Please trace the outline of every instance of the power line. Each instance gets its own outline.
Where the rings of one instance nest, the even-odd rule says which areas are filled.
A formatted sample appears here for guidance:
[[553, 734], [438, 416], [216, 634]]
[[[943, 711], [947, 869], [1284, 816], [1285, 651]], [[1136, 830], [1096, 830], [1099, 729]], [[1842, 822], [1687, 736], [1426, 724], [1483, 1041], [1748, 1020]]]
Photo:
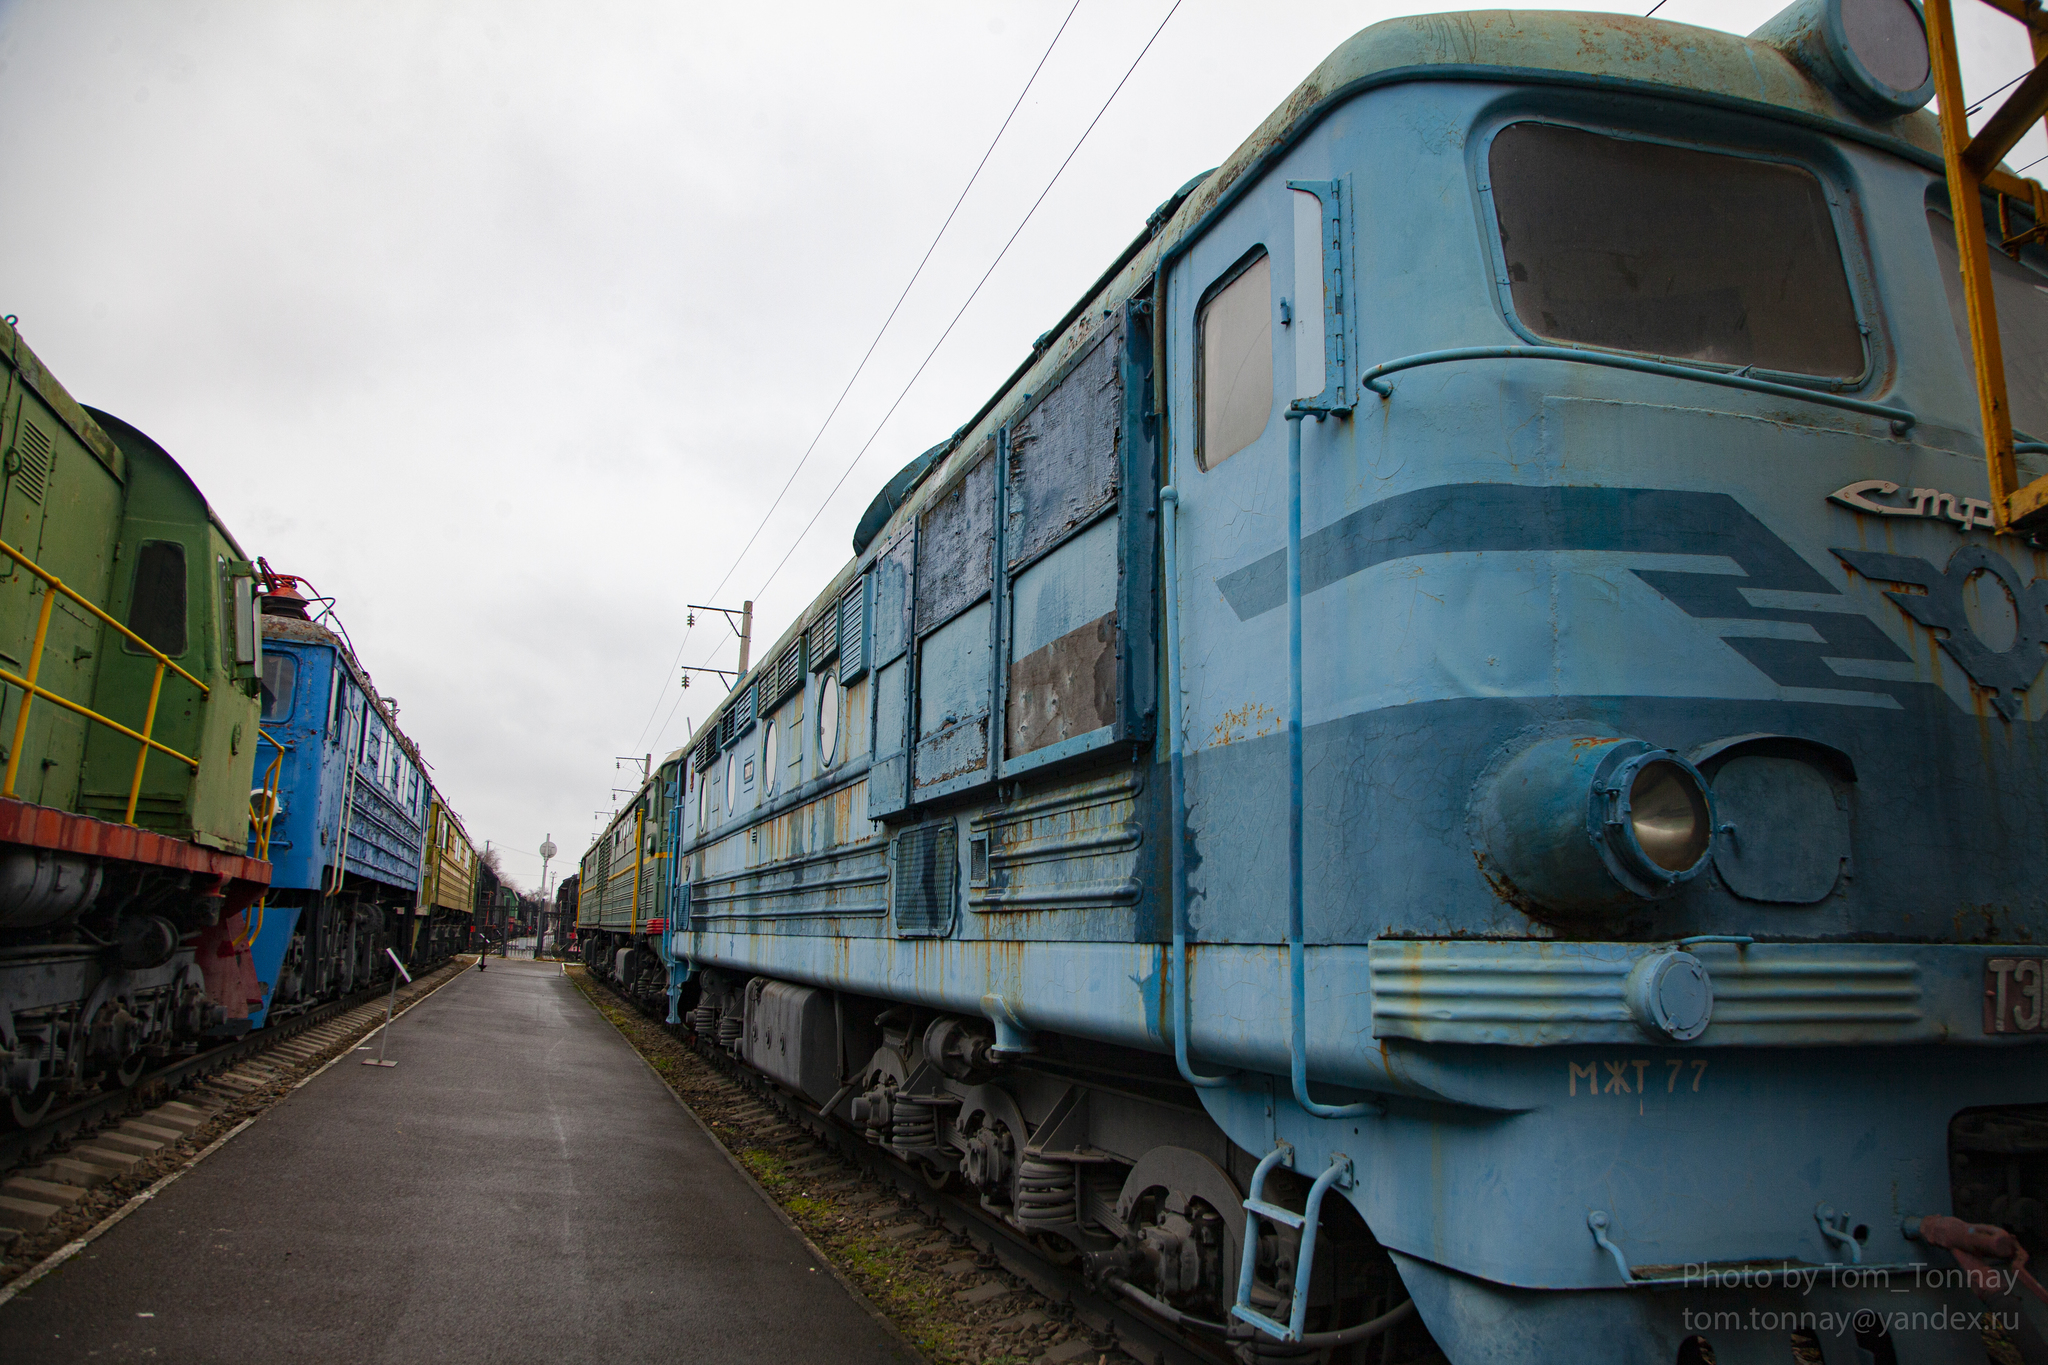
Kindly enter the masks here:
[[[662, 725], [655, 733], [653, 747], [658, 747], [660, 742], [680, 705], [685, 695], [685, 689], [678, 687], [676, 699], [672, 704], [670, 712], [664, 717]], [[726, 619], [727, 634], [736, 635], [731, 626], [730, 620]], [[687, 629], [684, 642], [686, 645], [689, 633]], [[639, 740], [634, 745], [629, 747], [639, 747]], [[723, 637], [720, 638], [719, 645], [723, 645]], [[681, 653], [680, 648], [677, 656], [679, 661]], [[672, 665], [671, 672], [675, 671]], [[658, 710], [658, 700], [656, 705]], [[643, 727], [643, 736], [645, 731]]]
[[1182, 0], [1176, 0], [1172, 6], [1041, 192], [979, 281], [841, 476], [755, 595], [755, 600], [760, 600], [770, 585], [862, 459], [1005, 256], [1120, 92], [1180, 5]]
[[[1080, 5], [1081, 0], [1075, 1], [1048, 45], [919, 262], [828, 413], [757, 526], [711, 594], [715, 600], [758, 539], [851, 392], [966, 199]], [[687, 645], [688, 628], [669, 672], [674, 673]], [[643, 723], [642, 739], [660, 705], [658, 695], [647, 721]], [[673, 719], [673, 705], [668, 719]]]
[[1976, 114], [1990, 101], [2025, 78], [2031, 71], [2022, 73], [1982, 98], [1972, 106], [1965, 110], [1965, 118]]
[[[684, 635], [679, 643], [676, 655], [668, 671], [671, 676], [676, 673], [694, 626], [693, 623], [686, 626]], [[652, 724], [656, 712], [658, 712], [660, 695], [665, 695], [665, 690], [658, 694], [650, 712], [633, 744], [627, 747], [637, 748], [646, 734], [647, 727]]]

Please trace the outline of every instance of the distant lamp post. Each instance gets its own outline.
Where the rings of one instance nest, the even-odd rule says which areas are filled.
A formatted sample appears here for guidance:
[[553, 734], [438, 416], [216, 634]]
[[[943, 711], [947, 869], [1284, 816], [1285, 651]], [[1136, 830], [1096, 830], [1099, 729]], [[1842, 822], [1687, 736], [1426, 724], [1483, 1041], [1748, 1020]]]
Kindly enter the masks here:
[[[537, 961], [542, 955], [550, 915], [547, 902], [548, 870], [549, 861], [559, 852], [549, 833], [537, 850], [543, 859], [543, 871], [539, 902], [536, 907], [537, 929], [534, 957]], [[561, 925], [557, 922], [554, 926], [558, 944], [561, 938]]]

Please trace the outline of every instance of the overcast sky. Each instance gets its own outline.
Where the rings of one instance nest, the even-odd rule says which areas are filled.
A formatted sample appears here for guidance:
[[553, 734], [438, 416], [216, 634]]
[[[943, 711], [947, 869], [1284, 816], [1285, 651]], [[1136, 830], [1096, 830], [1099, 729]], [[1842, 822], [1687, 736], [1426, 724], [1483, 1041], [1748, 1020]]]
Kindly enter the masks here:
[[[536, 886], [542, 836], [554, 835], [565, 875], [630, 777], [614, 757], [676, 749], [721, 693], [714, 678], [679, 691], [671, 660], [731, 666], [736, 644], [714, 617], [685, 636], [685, 603], [757, 601], [756, 640], [771, 642], [848, 557], [851, 526], [890, 473], [965, 420], [1177, 185], [1224, 159], [1326, 54], [1371, 21], [1441, 6], [1185, 0], [908, 396], [909, 378], [1172, 5], [1172, 0], [1084, 0], [902, 311], [751, 550], [740, 551], [792, 473], [1073, 1], [754, 6], [660, 3], [0, 0], [0, 306], [75, 397], [146, 429], [187, 468], [249, 552], [335, 596], [358, 649], [475, 837], [503, 848], [514, 880]], [[1972, 98], [2022, 70], [2028, 52], [2015, 23], [1973, 4], [1962, 13]], [[1658, 18], [1747, 32], [1778, 5], [1668, 0]], [[2013, 164], [2048, 151], [2037, 129]]]

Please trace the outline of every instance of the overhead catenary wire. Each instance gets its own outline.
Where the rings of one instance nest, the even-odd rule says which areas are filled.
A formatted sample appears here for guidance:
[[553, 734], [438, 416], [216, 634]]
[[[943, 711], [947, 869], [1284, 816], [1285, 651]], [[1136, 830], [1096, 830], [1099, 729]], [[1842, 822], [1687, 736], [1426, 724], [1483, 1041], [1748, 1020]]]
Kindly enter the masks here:
[[830, 491], [754, 595], [758, 602], [858, 465], [988, 281], [1058, 181], [1179, 8], [1183, 0], [1176, 0], [1110, 93], [989, 266]]
[[[821, 424], [746, 543], [712, 591], [710, 600], [714, 600], [734, 575], [780, 505], [854, 387], [955, 218], [1078, 9], [1082, 0], [1074, 1], [939, 228]], [[687, 628], [669, 672], [674, 674], [686, 648], [691, 630]], [[640, 745], [659, 706], [658, 698], [633, 747]], [[673, 718], [676, 707], [672, 707], [657, 738]]]
[[[657, 748], [660, 741], [665, 735], [670, 724], [683, 699], [684, 689], [678, 686], [676, 697], [668, 714], [664, 718], [660, 729], [656, 731], [654, 738], [654, 744]], [[726, 619], [727, 633], [736, 635], [731, 626], [730, 620]], [[683, 644], [687, 644], [689, 632], [687, 628]], [[677, 663], [679, 664], [681, 652], [679, 647]], [[640, 747], [637, 739], [632, 747]], [[675, 671], [676, 666], [672, 665], [671, 672]], [[718, 644], [723, 645], [722, 636]], [[643, 728], [643, 737], [645, 732]]]

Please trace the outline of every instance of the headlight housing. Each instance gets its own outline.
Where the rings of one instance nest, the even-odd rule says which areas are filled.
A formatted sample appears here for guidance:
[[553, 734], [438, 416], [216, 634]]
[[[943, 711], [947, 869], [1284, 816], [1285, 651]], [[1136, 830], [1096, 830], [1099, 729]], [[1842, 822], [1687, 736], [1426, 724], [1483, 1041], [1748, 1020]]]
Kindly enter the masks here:
[[1783, 50], [1797, 66], [1845, 100], [1878, 119], [1890, 120], [1927, 105], [1934, 92], [1924, 16], [1916, 0], [1797, 0], [1750, 36]]
[[1525, 744], [1495, 763], [1483, 779], [1475, 806], [1477, 833], [1487, 862], [1507, 884], [1508, 893], [1557, 910], [1617, 910], [1670, 895], [1707, 866], [1715, 827], [1711, 789], [1695, 767], [1683, 756], [1638, 739], [1608, 735], [1562, 735]]

